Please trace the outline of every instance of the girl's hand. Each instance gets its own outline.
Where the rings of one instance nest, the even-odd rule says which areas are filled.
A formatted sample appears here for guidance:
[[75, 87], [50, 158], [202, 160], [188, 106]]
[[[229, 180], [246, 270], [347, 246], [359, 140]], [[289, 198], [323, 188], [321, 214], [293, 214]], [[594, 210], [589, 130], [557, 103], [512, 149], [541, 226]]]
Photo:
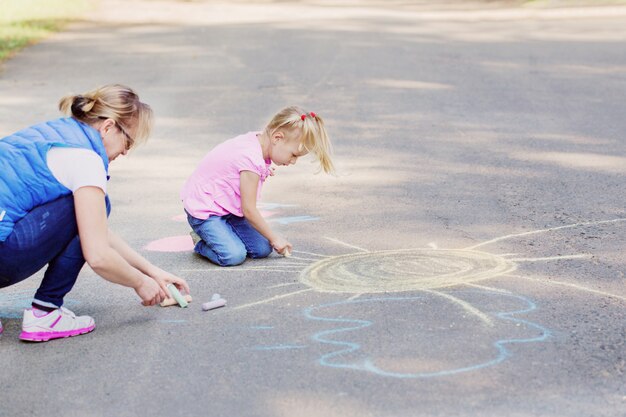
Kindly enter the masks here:
[[150, 279], [146, 276], [144, 276], [141, 283], [138, 287], [134, 288], [139, 297], [142, 299], [142, 305], [147, 306], [151, 306], [159, 303], [166, 298], [166, 292], [162, 290], [155, 280]]
[[292, 251], [292, 245], [285, 239], [281, 237], [277, 237], [271, 244], [272, 246], [279, 254], [284, 255], [286, 250], [290, 252]]

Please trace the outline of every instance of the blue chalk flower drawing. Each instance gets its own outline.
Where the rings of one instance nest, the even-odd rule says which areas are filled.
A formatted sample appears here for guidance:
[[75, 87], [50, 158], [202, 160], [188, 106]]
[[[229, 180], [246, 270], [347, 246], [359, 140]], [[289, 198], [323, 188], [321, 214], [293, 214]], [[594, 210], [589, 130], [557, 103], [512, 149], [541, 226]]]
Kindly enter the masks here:
[[[535, 304], [527, 298], [510, 294], [499, 294], [499, 296], [514, 298], [522, 302], [526, 307], [519, 310], [493, 313], [497, 318], [507, 321], [513, 324], [526, 326], [526, 331], [534, 334], [523, 337], [506, 336], [493, 342], [490, 350], [486, 351], [487, 357], [474, 363], [466, 363], [460, 366], [454, 366], [444, 369], [416, 372], [406, 372], [392, 371], [379, 367], [374, 360], [368, 356], [355, 360], [348, 359], [352, 354], [359, 353], [363, 348], [360, 344], [340, 336], [344, 333], [373, 326], [373, 322], [368, 320], [321, 316], [320, 312], [324, 309], [348, 304], [363, 303], [391, 302], [422, 299], [424, 297], [390, 297], [343, 301], [307, 308], [304, 314], [308, 319], [339, 324], [343, 326], [315, 333], [311, 338], [320, 343], [329, 345], [336, 349], [323, 355], [318, 361], [321, 365], [333, 368], [339, 368], [366, 371], [382, 376], [402, 378], [423, 378], [452, 375], [480, 369], [499, 364], [512, 355], [508, 348], [509, 345], [545, 341], [550, 335], [550, 331], [542, 326], [517, 317], [530, 312], [536, 309]], [[465, 356], [460, 355], [460, 362], [469, 360]], [[455, 361], [450, 358], [447, 362], [451, 364]], [[421, 361], [428, 363], [428, 359]]]
[[[502, 236], [461, 249], [442, 249], [432, 242], [429, 248], [371, 251], [328, 237], [330, 241], [352, 248], [357, 252], [336, 256], [294, 250], [293, 256], [277, 265], [244, 266], [235, 270], [262, 270], [287, 273], [299, 273], [299, 284], [305, 288], [235, 307], [241, 309], [275, 301], [309, 291], [348, 296], [344, 299], [306, 308], [303, 312], [305, 319], [330, 326], [309, 337], [323, 352], [318, 360], [321, 366], [367, 372], [386, 377], [407, 378], [427, 378], [453, 375], [497, 365], [520, 351], [519, 347], [547, 340], [552, 333], [547, 328], [528, 319], [537, 308], [532, 300], [507, 290], [483, 285], [484, 280], [507, 277], [530, 280], [548, 285], [558, 285], [626, 301], [626, 297], [568, 282], [533, 277], [517, 271], [519, 266], [526, 263], [558, 261], [591, 258], [591, 254], [577, 254], [530, 258], [509, 253], [494, 254], [478, 249], [509, 239], [524, 239], [546, 233], [558, 233], [571, 229], [626, 224], [626, 218], [572, 224]], [[420, 329], [420, 315], [413, 314], [410, 330], [402, 336], [405, 345], [411, 348], [390, 359], [387, 350], [397, 348], [392, 340], [378, 346], [371, 346], [385, 330], [384, 321], [403, 316], [393, 313], [393, 309], [403, 312], [419, 310], [422, 315], [430, 315], [428, 323], [442, 319], [438, 329]], [[455, 357], [439, 357], [440, 353], [455, 349], [438, 349], [443, 343], [448, 347], [467, 342]], [[446, 322], [464, 322], [466, 332], [457, 336], [446, 327]], [[283, 344], [274, 346], [256, 346], [254, 350], [265, 351], [305, 347]], [[478, 334], [482, 339], [471, 339]], [[367, 310], [377, 311], [368, 315]], [[270, 288], [282, 288], [285, 284]]]

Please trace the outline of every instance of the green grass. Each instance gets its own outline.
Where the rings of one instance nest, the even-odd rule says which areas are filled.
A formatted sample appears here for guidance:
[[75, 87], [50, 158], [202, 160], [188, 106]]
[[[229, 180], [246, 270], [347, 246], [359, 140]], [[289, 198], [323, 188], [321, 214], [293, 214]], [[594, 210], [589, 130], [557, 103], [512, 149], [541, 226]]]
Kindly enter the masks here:
[[68, 22], [79, 18], [93, 3], [89, 0], [0, 0], [0, 61], [9, 57], [22, 48], [35, 42], [60, 29]]

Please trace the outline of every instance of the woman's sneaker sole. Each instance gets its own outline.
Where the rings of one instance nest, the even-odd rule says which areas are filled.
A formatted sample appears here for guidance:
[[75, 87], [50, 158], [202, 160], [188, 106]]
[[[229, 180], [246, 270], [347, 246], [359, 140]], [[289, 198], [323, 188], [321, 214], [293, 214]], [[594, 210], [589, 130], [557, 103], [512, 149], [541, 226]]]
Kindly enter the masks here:
[[24, 317], [22, 325], [22, 331], [19, 337], [23, 341], [44, 342], [53, 339], [65, 338], [80, 335], [91, 332], [95, 327], [95, 322], [92, 317], [86, 316], [77, 316], [65, 307], [61, 307], [47, 313], [34, 308], [24, 310]]
[[95, 324], [86, 328], [67, 331], [57, 332], [22, 332], [19, 337], [20, 340], [34, 342], [43, 342], [48, 341], [54, 339], [71, 337], [89, 333], [95, 329]]

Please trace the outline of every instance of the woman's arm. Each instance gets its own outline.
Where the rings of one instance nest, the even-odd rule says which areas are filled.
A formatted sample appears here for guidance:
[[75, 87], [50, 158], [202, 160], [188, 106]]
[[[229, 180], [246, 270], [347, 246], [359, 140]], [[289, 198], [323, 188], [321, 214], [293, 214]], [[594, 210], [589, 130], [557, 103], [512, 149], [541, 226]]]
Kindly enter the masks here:
[[190, 293], [187, 282], [183, 279], [165, 271], [158, 267], [152, 264], [129, 246], [122, 238], [109, 229], [108, 234], [109, 245], [121, 255], [130, 265], [157, 281], [162, 289], [168, 294], [167, 285], [171, 283], [175, 284], [179, 289], [183, 289], [186, 293]]
[[243, 215], [254, 228], [261, 234], [268, 239], [273, 248], [280, 254], [284, 254], [287, 249], [290, 253], [293, 247], [286, 239], [274, 233], [268, 224], [262, 216], [256, 206], [256, 200], [258, 185], [260, 179], [259, 175], [251, 171], [241, 171], [240, 176], [240, 189]]
[[80, 188], [74, 192], [75, 209], [82, 251], [86, 261], [96, 273], [111, 282], [133, 288], [142, 300], [143, 305], [153, 305], [159, 303], [165, 298], [166, 294], [153, 279], [138, 269], [132, 266], [110, 245], [105, 204], [104, 200], [105, 196], [103, 190], [97, 187], [88, 186]]

